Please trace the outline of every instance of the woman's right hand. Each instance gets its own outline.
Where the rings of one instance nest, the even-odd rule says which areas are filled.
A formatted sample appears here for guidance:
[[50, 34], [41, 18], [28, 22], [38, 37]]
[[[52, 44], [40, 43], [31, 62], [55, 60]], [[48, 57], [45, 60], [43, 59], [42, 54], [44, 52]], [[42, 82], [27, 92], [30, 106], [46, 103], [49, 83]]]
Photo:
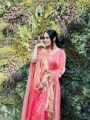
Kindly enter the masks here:
[[40, 44], [36, 44], [32, 53], [32, 57], [31, 60], [33, 63], [37, 63], [36, 62], [38, 58], [38, 48], [40, 47], [44, 47], [45, 49], [45, 47], [44, 43], [38, 43]]
[[35, 47], [36, 49], [40, 47], [44, 47], [45, 49], [45, 44], [43, 43], [39, 43], [35, 45]]

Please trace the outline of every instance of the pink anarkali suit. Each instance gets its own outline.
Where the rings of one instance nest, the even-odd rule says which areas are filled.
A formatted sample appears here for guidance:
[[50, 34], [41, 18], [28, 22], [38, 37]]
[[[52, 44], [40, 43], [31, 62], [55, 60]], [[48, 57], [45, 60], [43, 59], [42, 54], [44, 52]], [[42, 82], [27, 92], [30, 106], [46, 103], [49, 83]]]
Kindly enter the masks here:
[[[21, 120], [60, 120], [60, 102], [61, 98], [60, 87], [59, 78], [59, 74], [63, 75], [65, 71], [66, 58], [64, 50], [59, 48], [51, 54], [50, 55], [50, 50], [48, 47], [47, 49], [39, 48], [38, 53], [38, 59], [35, 61], [31, 61], [30, 66], [28, 79], [26, 88], [26, 92], [24, 98], [22, 112]], [[48, 79], [46, 79], [45, 75], [49, 75]]]

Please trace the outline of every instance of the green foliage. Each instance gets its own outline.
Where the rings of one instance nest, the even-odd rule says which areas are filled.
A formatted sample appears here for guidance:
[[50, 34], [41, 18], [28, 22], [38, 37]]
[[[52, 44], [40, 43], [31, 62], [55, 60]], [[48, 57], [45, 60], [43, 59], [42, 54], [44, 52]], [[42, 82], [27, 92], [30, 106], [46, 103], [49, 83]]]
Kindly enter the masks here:
[[85, 44], [90, 35], [89, 36], [90, 31], [89, 33], [90, 29], [87, 29], [87, 27], [83, 33], [82, 31], [79, 33], [78, 33], [74, 34], [76, 33], [72, 34], [71, 39], [74, 44], [75, 44], [76, 48], [80, 54], [84, 54], [85, 55], [86, 54], [85, 49], [85, 45], [87, 44]]
[[18, 83], [15, 90], [18, 95], [19, 96], [20, 96], [23, 101], [23, 99], [25, 93], [24, 88], [25, 90], [25, 83], [23, 82], [24, 83], [20, 83], [22, 82]]
[[[75, 18], [76, 17], [80, 16], [84, 19], [86, 23], [86, 27], [83, 29], [77, 32], [76, 31], [72, 31], [70, 35], [70, 41], [68, 41], [66, 47], [67, 61], [66, 72], [64, 76], [63, 76], [61, 80], [62, 96], [62, 101], [61, 108], [62, 106], [61, 115], [61, 119], [64, 120], [89, 120], [90, 118], [89, 110], [90, 108], [86, 105], [89, 104], [90, 84], [90, 70], [89, 66], [90, 66], [86, 58], [85, 44], [87, 40], [90, 36], [90, 13], [85, 11], [89, 8], [90, 4], [89, 0], [56, 0], [52, 2], [52, 0], [48, 2], [48, 0], [42, 1], [32, 0], [1, 0], [0, 11], [0, 43], [4, 40], [5, 37], [11, 38], [12, 44], [12, 45], [3, 46], [0, 44], [0, 83], [4, 80], [5, 76], [3, 73], [3, 69], [5, 65], [9, 65], [11, 61], [13, 61], [17, 62], [17, 66], [18, 70], [14, 76], [13, 78], [15, 83], [16, 83], [13, 88], [8, 91], [9, 88], [7, 88], [7, 93], [3, 87], [0, 87], [0, 92], [3, 91], [3, 95], [1, 96], [0, 94], [0, 114], [2, 114], [5, 116], [10, 116], [15, 120], [20, 120], [23, 98], [25, 93], [25, 89], [26, 81], [28, 73], [28, 67], [23, 67], [28, 61], [30, 53], [28, 52], [26, 47], [28, 46], [29, 38], [38, 36], [40, 34], [45, 30], [48, 28], [52, 28], [55, 29], [59, 34], [62, 30], [62, 28], [59, 24], [65, 22], [65, 20], [69, 22]], [[19, 9], [20, 9], [23, 17], [24, 13], [27, 17], [27, 19], [23, 18], [24, 23], [21, 24], [21, 21], [17, 21], [21, 19], [22, 18], [18, 19], [16, 14], [14, 16], [16, 21], [9, 23], [13, 29], [15, 25], [15, 31], [12, 35], [11, 33], [6, 36], [2, 32], [4, 28], [8, 25], [8, 23], [4, 21], [3, 17], [2, 17], [11, 6], [14, 6]], [[56, 16], [57, 16], [62, 17], [60, 23], [55, 22]], [[13, 82], [12, 78], [11, 81], [7, 81], [8, 84]], [[9, 96], [4, 96], [5, 92]]]
[[0, 61], [0, 69], [4, 64], [5, 66], [8, 62], [8, 59], [3, 59], [1, 60]]
[[10, 57], [10, 55], [15, 55], [15, 49], [11, 46], [5, 46], [2, 48], [0, 48], [0, 59], [6, 59], [4, 58], [8, 59], [7, 58], [9, 59], [8, 56]]
[[24, 83], [20, 82], [16, 85], [16, 86], [14, 90], [11, 91], [11, 89], [9, 89], [10, 93], [5, 96], [0, 96], [0, 106], [1, 110], [0, 108], [0, 114], [2, 114], [4, 116], [9, 116], [13, 118], [13, 120], [19, 120], [21, 116], [21, 110], [23, 98], [25, 92], [24, 91], [25, 87], [25, 83], [23, 82]]
[[[28, 22], [29, 28], [32, 32], [30, 33], [34, 35], [36, 34], [36, 35], [40, 33], [45, 30], [45, 29], [49, 27], [53, 27], [54, 29], [54, 26], [53, 26], [51, 21], [53, 17], [53, 15], [55, 11], [54, 9], [53, 11], [53, 5], [49, 4], [48, 5], [45, 1], [45, 4], [38, 4], [35, 9], [35, 13], [34, 14], [32, 10], [31, 12], [31, 16], [29, 16]], [[53, 22], [54, 24], [54, 21]]]
[[1, 71], [0, 73], [0, 85], [1, 85], [5, 77], [3, 73]]

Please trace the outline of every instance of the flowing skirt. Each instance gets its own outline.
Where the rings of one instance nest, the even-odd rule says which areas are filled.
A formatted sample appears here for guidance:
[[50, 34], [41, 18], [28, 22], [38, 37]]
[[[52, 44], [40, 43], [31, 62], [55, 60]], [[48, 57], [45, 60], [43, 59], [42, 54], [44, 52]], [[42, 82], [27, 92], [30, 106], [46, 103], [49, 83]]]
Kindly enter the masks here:
[[27, 116], [26, 120], [60, 120], [60, 87], [59, 82], [56, 82], [55, 85], [54, 89], [55, 91], [55, 98], [54, 102], [55, 114], [52, 119], [49, 117], [48, 116], [47, 111], [45, 111], [45, 110], [44, 107], [45, 109], [45, 104], [47, 96], [47, 91], [45, 90], [40, 91], [34, 90], [33, 90], [32, 94], [28, 107]]
[[32, 96], [30, 102], [29, 106], [27, 107], [29, 107], [28, 110], [30, 111], [27, 111], [27, 120], [50, 120], [50, 119], [47, 114], [47, 113], [44, 109], [46, 99], [47, 95], [47, 91], [43, 90], [45, 91], [41, 91], [33, 90]]

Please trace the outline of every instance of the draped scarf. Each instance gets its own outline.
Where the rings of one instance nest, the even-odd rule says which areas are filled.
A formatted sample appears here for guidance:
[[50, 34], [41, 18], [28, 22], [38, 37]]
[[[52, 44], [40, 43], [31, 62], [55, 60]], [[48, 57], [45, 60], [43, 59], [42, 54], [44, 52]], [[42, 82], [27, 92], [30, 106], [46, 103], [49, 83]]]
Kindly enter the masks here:
[[25, 119], [27, 114], [28, 109], [28, 105], [30, 101], [30, 99], [32, 95], [34, 89], [39, 90], [37, 91], [41, 91], [46, 90], [47, 92], [47, 96], [45, 105], [44, 110], [47, 111], [48, 116], [51, 118], [53, 117], [55, 111], [54, 110], [54, 80], [52, 72], [49, 70], [48, 65], [48, 56], [45, 48], [39, 47], [38, 52], [38, 58], [36, 63], [32, 63], [31, 61], [30, 65], [29, 74], [26, 88], [26, 92], [24, 98], [23, 104], [22, 115], [22, 120], [27, 120]]

